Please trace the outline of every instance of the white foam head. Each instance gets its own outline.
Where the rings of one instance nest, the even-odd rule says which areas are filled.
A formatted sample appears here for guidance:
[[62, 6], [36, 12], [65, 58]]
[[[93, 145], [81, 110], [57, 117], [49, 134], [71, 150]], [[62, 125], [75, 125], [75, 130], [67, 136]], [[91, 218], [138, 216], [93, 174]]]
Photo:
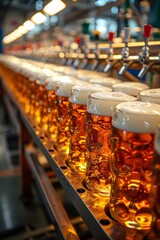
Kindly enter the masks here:
[[69, 97], [71, 93], [71, 88], [75, 85], [80, 84], [84, 84], [82, 85], [87, 84], [81, 81], [82, 80], [77, 80], [77, 77], [76, 79], [74, 78], [69, 78], [67, 79], [63, 79], [57, 83], [56, 95], [65, 97]]
[[102, 77], [100, 78], [94, 79], [90, 79], [89, 82], [93, 84], [98, 84], [108, 87], [112, 87], [113, 85], [121, 82], [121, 80], [115, 78], [107, 77], [106, 78]]
[[30, 64], [29, 66], [24, 69], [23, 70], [23, 74], [28, 77], [31, 81], [34, 80], [32, 81], [36, 80], [35, 76], [36, 76], [38, 72], [38, 68]]
[[82, 69], [78, 69], [76, 72], [77, 79], [78, 77], [80, 80], [87, 81], [91, 78], [90, 76], [90, 72], [86, 70]]
[[137, 82], [131, 82], [127, 81], [127, 82], [118, 83], [113, 85], [112, 87], [114, 91], [119, 92], [117, 91], [123, 92], [130, 95], [135, 96], [137, 97], [138, 93], [144, 90], [149, 88], [149, 86], [143, 83]]
[[93, 93], [94, 92], [100, 92], [104, 91], [107, 92], [111, 92], [112, 90], [113, 89], [109, 88], [96, 84], [98, 85], [94, 84], [89, 84], [89, 83], [86, 85], [82, 84], [80, 85], [76, 85], [73, 87], [72, 87], [70, 99], [69, 101], [73, 103], [78, 104], [87, 105], [87, 102], [89, 94]]
[[140, 101], [145, 102], [150, 102], [160, 104], [160, 88], [155, 88], [157, 89], [151, 89], [145, 90], [139, 93], [139, 97], [138, 97]]
[[73, 77], [77, 77], [76, 74], [76, 70], [68, 66], [65, 66], [64, 69], [63, 73], [66, 75], [73, 76]]
[[42, 74], [43, 73], [48, 77], [49, 77], [53, 76], [54, 72], [50, 69], [46, 67], [45, 67], [41, 69]]
[[156, 130], [160, 121], [160, 105], [153, 103], [151, 103], [136, 101], [134, 102], [127, 102], [118, 104], [115, 108], [114, 115], [112, 121], [113, 126], [117, 128], [132, 132], [143, 133], [155, 133]]
[[47, 83], [45, 87], [46, 90], [49, 90], [56, 91], [57, 82], [58, 82], [56, 79], [50, 78], [48, 80], [47, 78]]
[[45, 85], [48, 77], [45, 73], [41, 72], [38, 74], [37, 75], [37, 83], [40, 85]]
[[126, 101], [134, 101], [137, 99], [134, 97], [121, 92], [99, 92], [97, 93], [93, 93], [89, 96], [87, 104], [87, 112], [91, 113], [92, 114], [104, 116], [112, 116], [114, 107], [119, 103]]
[[60, 66], [56, 65], [54, 69], [55, 71], [60, 73], [64, 73], [65, 66]]

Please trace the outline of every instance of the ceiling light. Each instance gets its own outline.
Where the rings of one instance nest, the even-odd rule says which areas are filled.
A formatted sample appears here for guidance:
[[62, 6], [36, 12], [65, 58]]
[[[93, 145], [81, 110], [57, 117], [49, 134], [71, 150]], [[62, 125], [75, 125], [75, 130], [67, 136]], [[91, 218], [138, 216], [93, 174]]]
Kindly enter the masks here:
[[63, 1], [59, 0], [52, 0], [51, 2], [46, 5], [43, 9], [44, 12], [51, 16], [54, 15], [62, 10], [66, 7], [66, 5]]
[[12, 38], [10, 36], [6, 36], [6, 38], [5, 36], [3, 40], [4, 44], [8, 44], [8, 43], [12, 42]]
[[36, 24], [40, 24], [44, 22], [47, 18], [45, 15], [40, 12], [36, 13], [36, 14], [32, 16], [31, 20]]
[[32, 21], [28, 20], [25, 22], [23, 23], [25, 24], [23, 24], [26, 29], [30, 31], [31, 30], [35, 27], [35, 25]]
[[22, 25], [16, 29], [19, 33], [20, 34], [22, 35], [27, 33], [29, 31]]
[[116, 0], [96, 0], [95, 3], [96, 6], [100, 7], [104, 6], [108, 3], [116, 2]]

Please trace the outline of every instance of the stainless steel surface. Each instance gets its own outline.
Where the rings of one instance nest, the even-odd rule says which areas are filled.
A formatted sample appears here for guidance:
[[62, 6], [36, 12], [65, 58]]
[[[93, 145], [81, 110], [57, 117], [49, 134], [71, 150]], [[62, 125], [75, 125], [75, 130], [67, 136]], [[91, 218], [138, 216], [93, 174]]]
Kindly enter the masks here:
[[69, 239], [78, 240], [79, 238], [65, 211], [61, 202], [57, 195], [57, 194], [46, 175], [46, 174], [39, 162], [36, 156], [36, 153], [32, 153], [32, 148], [30, 152], [30, 147], [26, 148], [26, 157], [34, 175], [35, 179], [43, 194], [45, 201], [50, 217], [57, 227], [58, 227], [59, 231], [59, 238], [64, 240]]

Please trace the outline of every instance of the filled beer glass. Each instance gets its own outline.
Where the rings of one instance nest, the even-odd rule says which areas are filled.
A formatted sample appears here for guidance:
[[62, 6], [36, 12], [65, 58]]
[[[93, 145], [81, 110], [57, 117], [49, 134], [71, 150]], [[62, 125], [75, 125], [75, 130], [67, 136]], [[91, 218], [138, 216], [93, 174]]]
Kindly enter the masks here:
[[160, 104], [160, 88], [156, 88], [154, 89], [150, 89], [144, 90], [138, 94], [138, 100], [144, 102], [148, 102]]
[[132, 96], [133, 96], [137, 97], [138, 93], [146, 89], [149, 89], [149, 86], [146, 84], [139, 82], [135, 82], [125, 81], [127, 82], [118, 83], [113, 85], [112, 87], [115, 92], [123, 92]]
[[71, 94], [69, 101], [69, 108], [70, 122], [69, 126], [70, 132], [70, 141], [69, 156], [67, 162], [67, 163], [72, 170], [77, 171], [80, 175], [80, 173], [84, 173], [86, 170], [87, 155], [86, 140], [86, 114], [87, 102], [89, 94], [93, 93], [94, 92], [100, 92], [104, 91], [107, 92], [111, 92], [112, 90], [113, 89], [109, 88], [99, 85], [89, 84], [87, 86], [79, 85], [72, 87]]
[[37, 77], [37, 73], [33, 73], [29, 78], [29, 90], [30, 94], [29, 99], [29, 112], [28, 110], [29, 116], [32, 117], [30, 118], [34, 120], [34, 116], [36, 108], [36, 99], [38, 88]]
[[110, 193], [113, 179], [112, 178], [112, 174], [110, 170], [109, 163], [111, 156], [110, 144], [111, 128], [111, 124], [113, 109], [118, 103], [126, 101], [133, 101], [137, 99], [124, 93], [117, 92], [100, 92], [98, 93], [93, 93], [89, 96], [87, 106], [86, 129], [86, 142], [88, 153], [88, 158], [87, 163], [86, 174], [85, 178], [83, 182], [85, 186], [88, 190], [91, 190], [94, 196], [103, 196], [110, 197]]
[[46, 109], [44, 107], [44, 103], [46, 102], [47, 96], [45, 86], [47, 84], [46, 79], [47, 81], [47, 76], [43, 74], [39, 74], [39, 76], [37, 76], [37, 79], [36, 84], [37, 88], [35, 98], [35, 108], [34, 115], [36, 123], [41, 127], [42, 119], [42, 117], [46, 115]]
[[152, 164], [152, 182], [150, 198], [150, 207], [152, 210], [154, 215], [151, 230], [147, 239], [159, 240], [160, 238], [160, 125], [159, 125], [157, 130], [156, 131], [154, 143], [154, 152], [155, 150], [154, 158]]
[[56, 146], [57, 144], [57, 149], [61, 152], [67, 155], [68, 155], [69, 151], [70, 136], [69, 129], [69, 121], [70, 123], [69, 115], [68, 110], [69, 112], [69, 99], [72, 87], [77, 84], [88, 84], [86, 83], [81, 81], [76, 78], [67, 77], [67, 76], [57, 83], [56, 97], [57, 117], [57, 122], [58, 126], [57, 133], [57, 141]]
[[88, 81], [93, 84], [98, 84], [108, 87], [112, 88], [113, 85], [119, 83], [123, 82], [122, 81], [118, 79], [109, 77], [101, 77], [96, 79], [93, 79], [93, 78]]
[[23, 94], [24, 102], [24, 106], [27, 113], [31, 115], [32, 114], [34, 113], [33, 106], [35, 106], [31, 103], [32, 101], [32, 99], [30, 99], [34, 96], [33, 94], [35, 93], [31, 91], [33, 90], [36, 83], [37, 77], [34, 76], [37, 76], [38, 69], [34, 65], [28, 64], [24, 67], [22, 74], [23, 72], [23, 75], [27, 77], [27, 80], [24, 84], [22, 83], [24, 86], [24, 91], [21, 92], [22, 96]]
[[113, 176], [114, 174], [114, 179], [109, 207], [109, 211], [113, 218], [121, 224], [131, 229], [144, 230], [149, 230], [151, 226], [153, 218], [153, 214], [150, 205], [150, 195], [152, 183], [152, 170], [151, 166], [154, 155], [154, 142], [155, 132], [158, 126], [160, 118], [160, 105], [156, 104], [136, 101], [134, 102], [119, 103], [115, 108], [112, 120], [111, 149], [112, 157], [111, 166]]
[[46, 92], [47, 96], [45, 107], [46, 107], [46, 121], [43, 121], [43, 125], [42, 127], [45, 131], [47, 138], [56, 142], [57, 138], [57, 114], [56, 99], [56, 95], [55, 93], [58, 80], [63, 76], [59, 74], [56, 76], [52, 77], [47, 80], [46, 88]]

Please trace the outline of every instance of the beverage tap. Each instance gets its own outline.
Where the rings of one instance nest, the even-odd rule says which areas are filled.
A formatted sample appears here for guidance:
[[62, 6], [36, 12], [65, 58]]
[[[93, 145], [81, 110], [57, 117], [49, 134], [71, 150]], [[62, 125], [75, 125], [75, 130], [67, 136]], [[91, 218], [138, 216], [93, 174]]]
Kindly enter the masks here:
[[133, 62], [134, 61], [130, 61], [128, 64], [129, 54], [129, 52], [128, 43], [130, 39], [130, 28], [126, 27], [124, 29], [124, 43], [125, 45], [123, 49], [122, 50], [122, 61], [123, 65], [120, 70], [119, 73], [121, 75], [122, 75], [126, 72], [129, 67]]
[[75, 42], [77, 43], [77, 47], [76, 52], [77, 55], [75, 55], [75, 58], [72, 64], [73, 68], [76, 68], [74, 69], [78, 68], [78, 67], [80, 63], [80, 59], [81, 61], [80, 57], [81, 51], [82, 53], [81, 49], [82, 41], [81, 37], [77, 36], [79, 37], [76, 37]]
[[95, 49], [93, 53], [94, 54], [94, 58], [91, 64], [90, 70], [95, 70], [98, 65], [99, 61], [98, 62], [99, 52], [99, 47], [98, 49], [99, 40], [100, 32], [98, 30], [94, 30], [93, 32], [95, 40]]
[[78, 57], [79, 59], [79, 63], [77, 67], [81, 69], [86, 69], [88, 65], [89, 61], [88, 57], [87, 56], [89, 52], [90, 36], [86, 34], [82, 36], [81, 39], [81, 46], [80, 50], [81, 50]]
[[107, 60], [107, 64], [104, 69], [103, 71], [107, 73], [108, 72], [112, 69], [117, 62], [116, 59], [114, 62], [113, 57], [114, 53], [112, 45], [114, 37], [114, 32], [109, 32], [108, 38], [109, 42], [109, 48], [107, 52], [107, 57], [108, 55]]
[[154, 63], [155, 62], [150, 62], [150, 64], [148, 63], [149, 57], [149, 50], [148, 43], [151, 33], [151, 31], [152, 27], [153, 26], [145, 24], [147, 25], [144, 25], [144, 35], [145, 43], [142, 49], [142, 51], [139, 56], [139, 60], [140, 62], [143, 66], [138, 75], [139, 78], [143, 78], [143, 77], [149, 69]]
[[66, 53], [66, 59], [67, 57], [66, 65], [72, 67], [74, 62], [77, 58], [78, 54], [77, 53], [78, 45], [76, 41], [72, 42], [70, 45], [70, 49], [68, 53]]
[[109, 40], [108, 38], [109, 42], [109, 48], [107, 54], [108, 54], [108, 58], [111, 58], [112, 57], [114, 53], [112, 45], [114, 37], [114, 32], [109, 32], [109, 37], [108, 35]]

